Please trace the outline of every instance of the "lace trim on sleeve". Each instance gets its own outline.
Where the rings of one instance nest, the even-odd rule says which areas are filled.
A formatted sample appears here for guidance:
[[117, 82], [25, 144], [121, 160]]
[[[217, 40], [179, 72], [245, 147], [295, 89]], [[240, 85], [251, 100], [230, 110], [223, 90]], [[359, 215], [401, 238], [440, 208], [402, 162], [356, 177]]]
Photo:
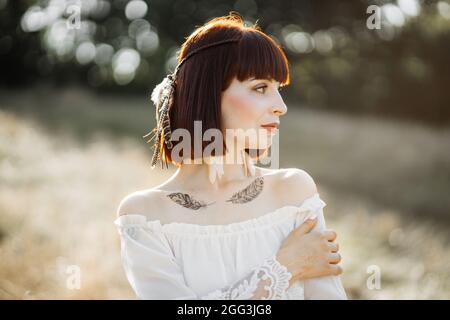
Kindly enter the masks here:
[[280, 300], [289, 286], [289, 280], [291, 279], [292, 275], [285, 266], [281, 265], [274, 255], [267, 259], [258, 267], [251, 272], [244, 278], [230, 286], [216, 290], [202, 297], [200, 299], [209, 300]]

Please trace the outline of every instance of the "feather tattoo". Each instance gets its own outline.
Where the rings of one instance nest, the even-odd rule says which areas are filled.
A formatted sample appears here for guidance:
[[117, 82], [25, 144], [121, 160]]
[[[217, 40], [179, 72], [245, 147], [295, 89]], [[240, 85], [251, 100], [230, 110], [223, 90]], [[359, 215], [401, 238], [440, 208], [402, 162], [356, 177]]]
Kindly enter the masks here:
[[264, 182], [263, 177], [257, 177], [252, 183], [242, 190], [232, 195], [232, 197], [228, 200], [225, 201], [230, 202], [234, 204], [241, 204], [249, 202], [256, 198], [262, 191], [263, 190]]
[[214, 202], [207, 204], [205, 202], [196, 200], [192, 198], [189, 194], [177, 192], [166, 195], [172, 200], [178, 204], [186, 208], [194, 210], [198, 210], [211, 204], [216, 203]]

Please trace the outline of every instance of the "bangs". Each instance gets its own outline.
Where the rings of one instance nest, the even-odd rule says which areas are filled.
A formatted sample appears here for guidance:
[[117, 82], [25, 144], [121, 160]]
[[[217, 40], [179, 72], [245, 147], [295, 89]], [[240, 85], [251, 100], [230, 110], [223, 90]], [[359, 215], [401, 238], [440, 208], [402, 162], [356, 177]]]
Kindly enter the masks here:
[[238, 47], [238, 60], [234, 67], [235, 73], [239, 81], [243, 81], [251, 77], [256, 77], [256, 79], [264, 79], [275, 80], [279, 82], [282, 87], [290, 84], [289, 67], [288, 61], [283, 51], [273, 39], [263, 33], [256, 31], [251, 31], [249, 32], [244, 32]]

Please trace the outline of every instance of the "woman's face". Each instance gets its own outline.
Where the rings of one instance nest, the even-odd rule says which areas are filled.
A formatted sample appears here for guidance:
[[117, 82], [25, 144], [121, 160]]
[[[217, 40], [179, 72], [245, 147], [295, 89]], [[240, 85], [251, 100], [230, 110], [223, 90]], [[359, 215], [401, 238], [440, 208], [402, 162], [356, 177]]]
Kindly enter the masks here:
[[[271, 146], [273, 135], [277, 133], [279, 128], [267, 129], [262, 126], [272, 123], [280, 124], [280, 117], [287, 112], [287, 108], [280, 94], [279, 89], [280, 83], [274, 80], [250, 78], [242, 82], [235, 77], [228, 88], [222, 92], [221, 104], [222, 114], [222, 126], [224, 130], [229, 129], [233, 129], [233, 134], [237, 134], [239, 141], [244, 141], [245, 148], [258, 149], [265, 149]], [[227, 133], [223, 132], [224, 136]]]

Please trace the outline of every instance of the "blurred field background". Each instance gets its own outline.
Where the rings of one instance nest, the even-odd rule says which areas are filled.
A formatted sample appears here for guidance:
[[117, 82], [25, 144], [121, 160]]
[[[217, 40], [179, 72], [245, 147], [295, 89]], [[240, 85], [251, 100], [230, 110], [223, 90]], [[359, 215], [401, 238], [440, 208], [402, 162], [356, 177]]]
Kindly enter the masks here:
[[[0, 1], [0, 299], [133, 299], [134, 295], [124, 275], [119, 256], [120, 242], [113, 222], [119, 201], [130, 192], [150, 188], [168, 178], [175, 170], [150, 170], [151, 150], [142, 137], [154, 126], [154, 110], [149, 99], [149, 91], [171, 68], [176, 47], [198, 25], [213, 17], [237, 10], [251, 22], [258, 19], [264, 30], [281, 41], [292, 64], [292, 85], [282, 92], [289, 110], [280, 127], [280, 167], [300, 167], [312, 175], [327, 206], [325, 212], [328, 227], [337, 230], [343, 261], [343, 282], [350, 299], [450, 299], [450, 291], [450, 64], [450, 5], [448, 1], [355, 1], [351, 5], [325, 0], [319, 5], [312, 2], [215, 1], [203, 2], [173, 1], [155, 1], [148, 4], [143, 16], [132, 12], [133, 6], [143, 9], [141, 1], [82, 1], [82, 30], [68, 31], [61, 27], [68, 15], [53, 20], [49, 6], [69, 6], [70, 1]], [[369, 30], [365, 27], [366, 9], [371, 3], [383, 8], [382, 30]], [[372, 265], [381, 271], [381, 288], [371, 290], [367, 285]], [[67, 286], [72, 265], [81, 271], [81, 285], [78, 290]]]

